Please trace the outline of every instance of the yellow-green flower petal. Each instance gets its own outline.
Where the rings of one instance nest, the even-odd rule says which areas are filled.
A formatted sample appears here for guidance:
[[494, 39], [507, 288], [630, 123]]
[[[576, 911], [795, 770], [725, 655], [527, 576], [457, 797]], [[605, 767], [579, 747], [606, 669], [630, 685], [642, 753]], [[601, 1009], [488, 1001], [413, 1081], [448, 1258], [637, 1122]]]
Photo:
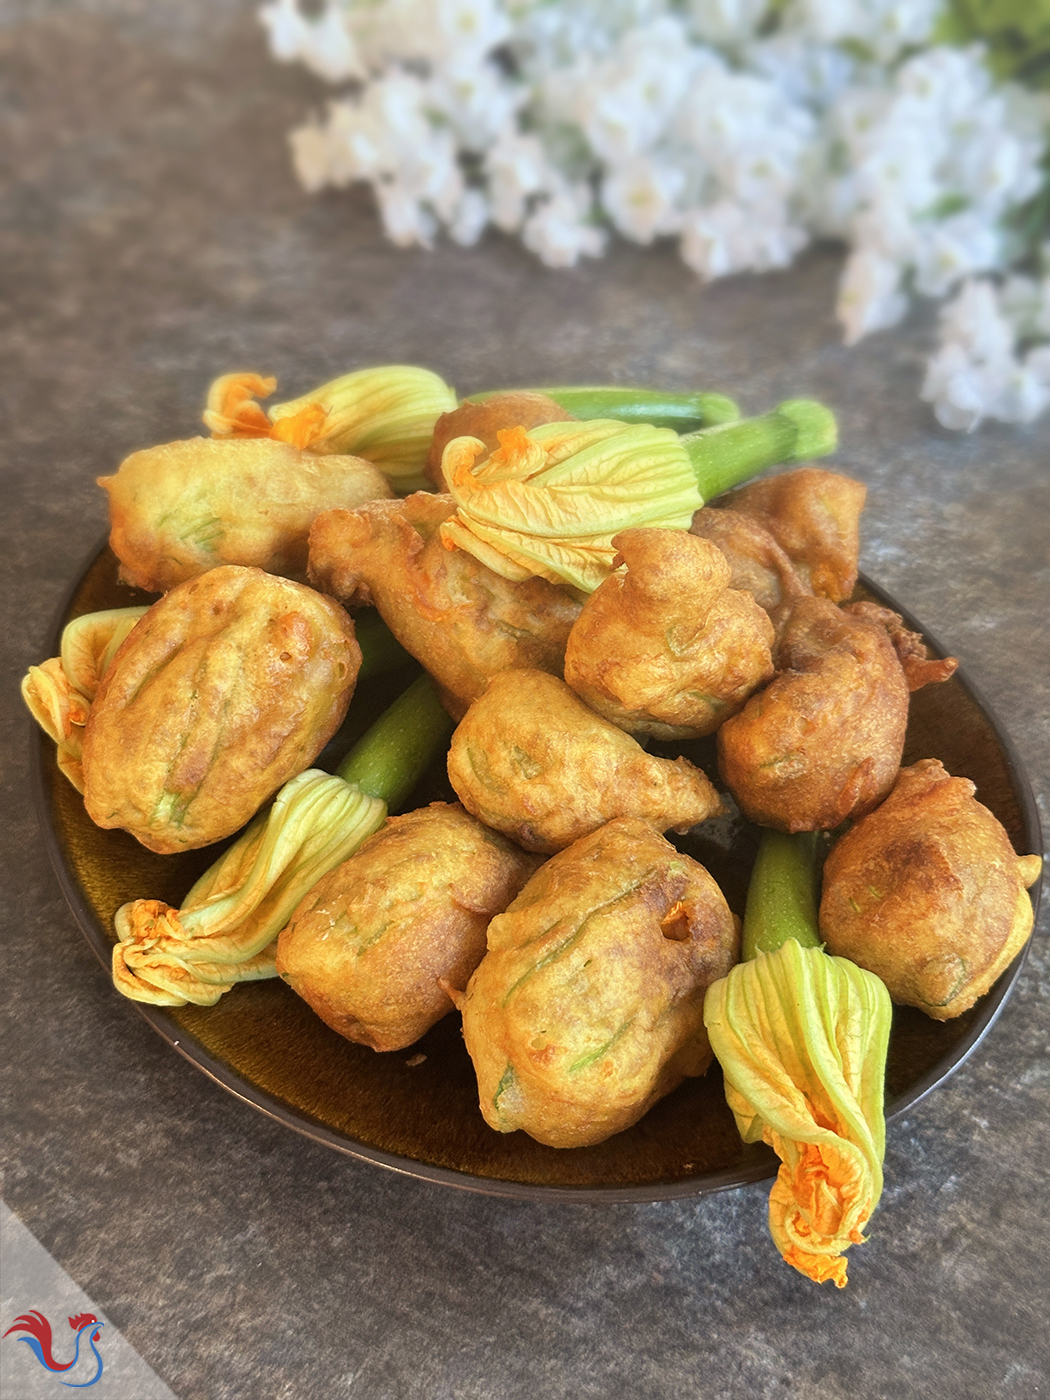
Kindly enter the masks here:
[[764, 1140], [774, 1148], [782, 1162], [770, 1199], [769, 1220], [772, 1236], [787, 1262], [820, 1283], [831, 1278], [839, 1287], [846, 1285], [845, 1249], [863, 1240], [862, 1229], [880, 1199], [885, 1138], [883, 1089], [892, 1007], [883, 982], [850, 962], [788, 940], [777, 950], [741, 964], [707, 991], [704, 1017], [713, 1048], [724, 1070], [727, 1099], [745, 1141]]
[[518, 581], [533, 574], [590, 593], [612, 570], [615, 553], [611, 539], [623, 529], [640, 526], [686, 529], [702, 501], [691, 462], [677, 435], [669, 430], [605, 420], [553, 423], [531, 429], [515, 428], [498, 433], [501, 447], [480, 463], [483, 445], [477, 438], [456, 438], [445, 447], [442, 466], [458, 511], [439, 528], [446, 546], [464, 548], [503, 576]]
[[82, 765], [82, 733], [101, 679], [121, 644], [147, 608], [135, 607], [86, 614], [68, 624], [62, 633], [59, 657], [50, 658], [38, 666], [30, 666], [21, 684], [22, 697], [33, 718], [56, 744], [58, 767], [80, 793], [85, 792]]
[[319, 433], [309, 446], [317, 452], [353, 454], [371, 461], [400, 488], [424, 483], [422, 473], [437, 417], [458, 407], [455, 393], [438, 375], [417, 366], [396, 365], [365, 369], [341, 376], [297, 399], [271, 407], [270, 417], [278, 426], [282, 419], [299, 414], [310, 404], [320, 405], [326, 415]]

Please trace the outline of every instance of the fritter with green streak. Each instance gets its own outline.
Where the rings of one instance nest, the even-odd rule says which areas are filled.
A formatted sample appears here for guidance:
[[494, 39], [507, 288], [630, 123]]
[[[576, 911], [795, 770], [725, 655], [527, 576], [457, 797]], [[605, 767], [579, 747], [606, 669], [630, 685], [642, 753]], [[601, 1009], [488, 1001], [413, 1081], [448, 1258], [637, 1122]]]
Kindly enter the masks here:
[[852, 827], [832, 848], [825, 863], [819, 925], [828, 952], [846, 957], [882, 978], [894, 1001], [915, 1006], [937, 1020], [952, 1019], [970, 1008], [990, 987], [1025, 944], [1033, 925], [1033, 907], [1026, 889], [1040, 876], [1041, 856], [1017, 856], [1003, 826], [975, 797], [975, 785], [968, 779], [950, 776], [938, 760], [928, 758], [902, 770], [883, 805]]
[[721, 799], [705, 775], [684, 758], [666, 759], [648, 755], [633, 738], [589, 708], [563, 681], [540, 670], [518, 670], [501, 672], [468, 711], [454, 733], [448, 757], [448, 778], [464, 806], [487, 825], [503, 832], [527, 849], [545, 854], [560, 850], [618, 816], [641, 817], [657, 830], [684, 830], [722, 811]]
[[83, 740], [84, 800], [90, 818], [103, 828], [123, 828], [152, 851], [171, 853], [211, 844], [238, 830], [290, 778], [307, 768], [341, 723], [354, 690], [361, 659], [351, 619], [337, 603], [307, 587], [253, 568], [224, 565], [176, 587], [148, 610], [126, 638], [103, 677], [91, 709]]
[[612, 541], [627, 569], [614, 572], [587, 598], [568, 638], [564, 679], [597, 712], [631, 734], [646, 734], [665, 740], [695, 738], [712, 732], [742, 707], [750, 694], [774, 675], [770, 650], [775, 636], [769, 617], [749, 594], [730, 587], [730, 567], [716, 545], [684, 530], [642, 529], [623, 530]]
[[120, 576], [124, 581], [152, 592], [163, 592], [214, 567], [229, 564], [257, 567], [306, 582], [309, 527], [320, 512], [337, 507], [351, 508], [371, 499], [390, 497], [392, 491], [384, 475], [372, 463], [353, 456], [312, 452], [271, 438], [196, 438], [156, 446], [130, 454], [114, 475], [97, 479], [108, 493], [111, 524], [110, 546], [121, 562]]
[[459, 804], [438, 803], [391, 819], [350, 858], [326, 876], [307, 895], [278, 939], [277, 971], [329, 1026], [350, 1040], [384, 1052], [409, 1046], [454, 1007], [445, 985], [461, 989], [485, 953], [485, 931], [492, 917], [506, 908], [535, 869], [538, 862], [471, 817]]
[[541, 1143], [564, 1148], [593, 1145], [629, 1127], [685, 1077], [703, 1073], [713, 1057], [702, 1020], [706, 987], [727, 973], [738, 957], [739, 925], [709, 873], [640, 820], [620, 817], [544, 863], [505, 912], [489, 924], [487, 952], [461, 998], [464, 1037], [478, 1077], [480, 1110], [490, 1126], [503, 1133], [522, 1129]]

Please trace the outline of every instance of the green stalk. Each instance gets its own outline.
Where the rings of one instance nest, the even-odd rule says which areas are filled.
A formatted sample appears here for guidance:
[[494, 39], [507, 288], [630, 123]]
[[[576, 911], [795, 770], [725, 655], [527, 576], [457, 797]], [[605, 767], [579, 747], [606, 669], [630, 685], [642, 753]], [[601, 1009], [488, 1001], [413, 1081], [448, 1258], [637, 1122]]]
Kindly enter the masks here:
[[131, 999], [162, 1005], [213, 1004], [237, 982], [276, 976], [276, 938], [308, 891], [327, 873], [348, 859], [409, 795], [435, 754], [446, 744], [453, 727], [428, 676], [422, 675], [386, 710], [351, 750], [336, 775], [309, 768], [285, 784], [269, 809], [261, 812], [195, 884], [177, 911], [159, 900], [134, 900], [121, 907], [114, 918], [118, 940], [113, 951], [113, 977], [116, 988]]
[[442, 706], [429, 676], [423, 673], [394, 701], [354, 746], [337, 769], [338, 776], [368, 795], [382, 800], [390, 810], [396, 810], [409, 794], [440, 747], [449, 740], [454, 724]]
[[833, 412], [815, 401], [799, 399], [782, 402], [773, 412], [757, 417], [705, 428], [681, 438], [694, 468], [703, 499], [710, 500], [771, 466], [823, 456], [833, 451], [837, 444], [837, 425]]
[[[701, 427], [736, 421], [740, 415], [738, 405], [724, 394], [703, 392], [681, 393], [614, 386], [560, 386], [519, 391], [546, 395], [579, 420], [612, 419], [630, 423], [643, 423], [684, 433], [691, 432]], [[495, 390], [469, 396], [469, 401], [479, 403], [508, 390]]]
[[885, 1145], [884, 1083], [893, 1005], [881, 980], [848, 960], [824, 954], [818, 932], [817, 891], [822, 836], [818, 833], [787, 834], [764, 830], [748, 892], [741, 963], [707, 989], [703, 1014], [711, 1045], [723, 1071], [727, 1101], [744, 1142], [766, 1141], [777, 1153], [782, 1163], [770, 1197], [770, 1233], [786, 1261], [815, 1281], [846, 1285], [846, 1251], [858, 1241], [882, 1194]]
[[818, 929], [819, 877], [823, 844], [821, 832], [809, 832], [791, 835], [767, 829], [763, 833], [748, 887], [741, 955], [743, 962], [752, 959], [759, 953], [773, 953], [792, 937], [803, 947], [820, 947], [822, 943]]

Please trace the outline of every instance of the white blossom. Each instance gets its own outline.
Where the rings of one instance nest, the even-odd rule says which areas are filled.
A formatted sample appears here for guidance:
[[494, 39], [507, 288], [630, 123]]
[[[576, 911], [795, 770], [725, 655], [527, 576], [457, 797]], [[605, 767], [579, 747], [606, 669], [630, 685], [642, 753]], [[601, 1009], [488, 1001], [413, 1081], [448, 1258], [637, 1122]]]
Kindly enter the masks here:
[[899, 322], [906, 312], [908, 303], [903, 291], [901, 268], [898, 262], [870, 248], [862, 249], [850, 253], [840, 283], [837, 312], [844, 329], [844, 338], [847, 345], [852, 345], [869, 333], [891, 327]]
[[730, 45], [740, 45], [753, 38], [768, 9], [767, 0], [689, 0], [686, 7], [692, 30], [703, 42]]
[[602, 205], [618, 230], [626, 237], [643, 244], [651, 243], [655, 237], [676, 232], [681, 226], [682, 218], [678, 203], [685, 187], [686, 179], [684, 171], [675, 165], [661, 163], [646, 156], [636, 156], [612, 168], [603, 180], [601, 190]]
[[605, 251], [606, 239], [605, 231], [585, 221], [590, 199], [589, 192], [583, 189], [565, 189], [539, 204], [526, 221], [522, 235], [525, 246], [537, 255], [544, 264], [550, 267], [574, 267], [582, 256], [597, 257]]
[[260, 18], [269, 33], [271, 48], [277, 58], [284, 62], [300, 61], [322, 78], [333, 83], [349, 78], [364, 78], [365, 71], [341, 9], [334, 4], [326, 4], [319, 16], [313, 20], [308, 19], [299, 8], [295, 0], [273, 0], [259, 10]]
[[932, 42], [943, 0], [761, 0], [326, 0], [308, 15], [295, 0], [266, 0], [259, 12], [276, 59], [302, 64], [343, 91], [289, 136], [295, 174], [307, 190], [369, 182], [387, 235], [400, 246], [431, 247], [441, 234], [466, 247], [478, 241], [488, 224], [517, 235], [549, 267], [566, 267], [604, 252], [610, 227], [638, 244], [677, 234], [682, 259], [703, 279], [788, 266], [812, 237], [837, 237], [849, 245], [836, 307], [847, 344], [901, 321], [913, 296], [956, 297], [948, 306], [923, 390], [943, 424], [971, 429], [987, 417], [1026, 422], [1049, 406], [1050, 244], [1044, 275], [1006, 274], [1021, 245], [1008, 217], [1040, 189], [1050, 130], [1050, 98], [993, 80], [980, 48], [960, 49]]
[[[1017, 346], [1025, 338], [1028, 322], [1012, 320], [1010, 313], [1018, 307], [1016, 283], [1008, 297], [987, 280], [967, 280], [960, 293], [941, 313], [941, 346], [928, 365], [921, 397], [933, 403], [936, 416], [945, 427], [973, 431], [985, 417], [1019, 423], [1031, 423], [1050, 406], [1050, 346], [1035, 346], [1022, 355]], [[1043, 286], [1050, 292], [1050, 277], [1046, 278]]]
[[484, 194], [476, 188], [466, 188], [449, 224], [449, 235], [454, 241], [462, 246], [472, 246], [477, 243], [489, 221], [489, 206]]
[[488, 179], [493, 222], [503, 231], [512, 232], [519, 229], [524, 220], [530, 196], [549, 190], [560, 178], [549, 162], [542, 142], [535, 135], [523, 135], [510, 128], [505, 128], [486, 155], [485, 168]]
[[865, 46], [882, 62], [890, 61], [906, 48], [928, 41], [941, 8], [940, 0], [791, 0], [785, 16], [787, 25], [825, 43], [849, 41]]

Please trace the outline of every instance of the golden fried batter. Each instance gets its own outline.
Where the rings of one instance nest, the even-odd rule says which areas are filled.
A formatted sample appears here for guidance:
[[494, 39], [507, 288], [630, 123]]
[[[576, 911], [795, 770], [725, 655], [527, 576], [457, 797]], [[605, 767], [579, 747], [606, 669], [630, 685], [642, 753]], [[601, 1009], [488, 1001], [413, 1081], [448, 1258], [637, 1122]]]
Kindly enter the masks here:
[[237, 831], [282, 784], [307, 767], [341, 723], [353, 692], [361, 660], [352, 622], [340, 606], [311, 589], [252, 568], [225, 565], [178, 586], [150, 608], [124, 641], [101, 681], [83, 737], [85, 808], [98, 826], [124, 828], [150, 849], [164, 854], [206, 845]]
[[[899, 767], [907, 725], [909, 682], [894, 646], [894, 637], [907, 647], [915, 647], [915, 635], [904, 631], [896, 614], [862, 604], [840, 608], [825, 598], [803, 598], [792, 607], [776, 655], [777, 677], [718, 731], [719, 770], [745, 815], [755, 822], [789, 832], [834, 828], [847, 818], [869, 811], [889, 792]], [[943, 679], [956, 668], [954, 660], [933, 664], [928, 679]]]
[[728, 972], [738, 955], [739, 926], [714, 881], [701, 865], [679, 852], [643, 821], [621, 817], [572, 845], [541, 867], [506, 911], [488, 926], [488, 951], [471, 980], [461, 1004], [464, 1037], [478, 1077], [480, 1108], [489, 1125], [502, 1133], [521, 1129], [554, 1148], [592, 1145], [630, 1126], [684, 1078], [704, 1072], [712, 1057], [701, 1014], [707, 986]]
[[448, 757], [449, 780], [465, 807], [488, 825], [506, 833], [526, 849], [546, 853], [558, 851], [618, 816], [640, 817], [659, 830], [683, 830], [721, 811], [720, 798], [704, 774], [683, 758], [671, 760], [649, 756], [629, 735], [588, 708], [563, 681], [538, 670], [506, 671], [494, 677], [484, 695], [472, 705], [454, 733]]
[[374, 603], [396, 639], [431, 673], [452, 716], [458, 719], [496, 673], [516, 667], [538, 668], [561, 676], [567, 636], [581, 605], [567, 590], [536, 577], [517, 584], [502, 578], [465, 551], [443, 547], [437, 527], [456, 510], [451, 497], [420, 492], [401, 501], [373, 502], [354, 512], [332, 511], [319, 516], [310, 534], [310, 576], [315, 585], [355, 606]]
[[467, 814], [458, 804], [438, 803], [391, 819], [351, 857], [321, 880], [302, 902], [278, 940], [277, 971], [328, 1025], [346, 1038], [384, 1052], [411, 1045], [454, 1007], [441, 982], [462, 988], [485, 953], [485, 931], [492, 916], [504, 910], [536, 868], [537, 858], [526, 854]]
[[849, 597], [856, 583], [859, 549], [859, 520], [866, 497], [866, 487], [861, 483], [836, 473], [808, 466], [776, 476], [760, 478], [721, 497], [726, 507], [750, 516], [766, 528], [783, 549], [813, 593], [837, 602]]
[[730, 588], [751, 594], [758, 605], [768, 612], [772, 612], [786, 602], [813, 593], [787, 555], [763, 524], [740, 511], [705, 506], [694, 514], [689, 532], [715, 544], [724, 555], [730, 568]]
[[547, 423], [576, 420], [552, 399], [543, 394], [525, 391], [510, 391], [493, 395], [480, 403], [465, 402], [437, 418], [424, 472], [440, 491], [448, 491], [448, 485], [442, 469], [442, 455], [448, 442], [462, 435], [480, 439], [490, 453], [498, 447], [497, 432], [518, 426], [527, 429]]
[[635, 529], [619, 533], [612, 541], [628, 571], [613, 574], [589, 596], [568, 638], [565, 667], [565, 681], [596, 711], [630, 733], [644, 733], [664, 739], [692, 738], [713, 732], [724, 720], [738, 711], [755, 688], [772, 677], [773, 628], [767, 615], [749, 594], [729, 588], [730, 569], [718, 546], [683, 530]]
[[352, 508], [368, 500], [392, 496], [385, 476], [371, 463], [353, 456], [316, 454], [269, 438], [197, 438], [154, 447], [128, 456], [115, 475], [97, 479], [109, 494], [111, 526], [110, 546], [121, 562], [121, 579], [149, 591], [163, 592], [220, 564], [253, 566], [306, 582], [308, 529], [318, 512], [338, 507]]
[[928, 759], [901, 770], [891, 793], [877, 810], [861, 820], [834, 845], [826, 861], [819, 927], [829, 952], [847, 957], [882, 978], [895, 1001], [916, 1006], [938, 1021], [957, 1017], [985, 993], [1022, 948], [1033, 927], [1033, 909], [1026, 890], [1038, 877], [1042, 863], [1039, 855], [1017, 857], [1002, 825], [974, 796], [975, 786], [970, 780], [950, 776], [938, 760]]
[[947, 680], [958, 668], [957, 658], [930, 658], [921, 635], [906, 629], [900, 616], [890, 610], [870, 602], [845, 604], [842, 612], [883, 627], [892, 643], [905, 673], [909, 691], [914, 692], [926, 685]]

